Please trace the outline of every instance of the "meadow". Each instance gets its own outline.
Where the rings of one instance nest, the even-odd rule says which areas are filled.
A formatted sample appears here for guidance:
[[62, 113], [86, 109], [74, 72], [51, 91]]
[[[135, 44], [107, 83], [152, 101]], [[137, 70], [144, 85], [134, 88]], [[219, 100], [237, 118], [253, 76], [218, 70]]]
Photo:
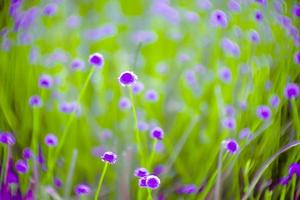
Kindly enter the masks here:
[[300, 3], [296, 0], [102, 0], [0, 0], [0, 200], [86, 200], [90, 199], [159, 200], [177, 199], [208, 200], [259, 199], [272, 200], [300, 200], [300, 121], [299, 117], [300, 73]]

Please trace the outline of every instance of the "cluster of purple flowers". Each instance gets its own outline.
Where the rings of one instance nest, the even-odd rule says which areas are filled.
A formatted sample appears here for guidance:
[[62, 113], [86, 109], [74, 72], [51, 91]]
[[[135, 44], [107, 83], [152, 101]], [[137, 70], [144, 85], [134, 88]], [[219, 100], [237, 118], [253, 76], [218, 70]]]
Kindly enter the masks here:
[[139, 186], [142, 188], [149, 188], [154, 190], [158, 188], [160, 184], [160, 180], [156, 175], [152, 175], [146, 170], [148, 169], [142, 168], [137, 168], [134, 172], [134, 176], [138, 177], [139, 179]]

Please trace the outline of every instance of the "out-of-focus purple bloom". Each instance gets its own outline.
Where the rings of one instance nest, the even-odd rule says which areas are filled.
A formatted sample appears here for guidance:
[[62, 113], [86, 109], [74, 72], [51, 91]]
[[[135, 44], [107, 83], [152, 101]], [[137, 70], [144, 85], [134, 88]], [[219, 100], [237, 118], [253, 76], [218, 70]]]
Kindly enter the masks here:
[[241, 8], [239, 2], [238, 2], [234, 0], [229, 0], [227, 5], [229, 9], [229, 10], [237, 12], [239, 12]]
[[196, 78], [194, 70], [187, 70], [185, 73], [185, 78], [187, 82], [190, 86], [194, 86], [196, 83]]
[[225, 109], [225, 115], [229, 117], [233, 117], [235, 114], [235, 110], [233, 106], [226, 106]]
[[119, 107], [122, 109], [129, 109], [131, 107], [131, 103], [129, 99], [126, 97], [122, 97], [119, 102]]
[[294, 56], [294, 60], [295, 64], [296, 64], [300, 65], [300, 51], [297, 51]]
[[63, 50], [57, 49], [55, 51], [45, 58], [44, 62], [46, 66], [51, 66], [55, 63], [61, 63], [66, 64], [68, 62], [69, 58], [69, 57], [68, 53], [64, 52]]
[[235, 57], [238, 57], [240, 54], [240, 49], [238, 44], [227, 38], [224, 38], [222, 41], [222, 47], [225, 52]]
[[212, 8], [212, 4], [210, 0], [198, 0], [197, 3], [198, 7], [204, 10], [207, 10]]
[[135, 82], [136, 84], [137, 77], [134, 73], [129, 71], [124, 71], [126, 72], [122, 72], [118, 79], [120, 84], [123, 86], [130, 86], [134, 84]]
[[156, 40], [157, 36], [154, 32], [148, 31], [139, 31], [135, 32], [132, 38], [133, 42], [138, 43], [136, 44], [141, 43], [143, 43], [144, 44], [154, 42]]
[[240, 107], [243, 111], [244, 110], [247, 108], [247, 102], [246, 101], [242, 101], [241, 103], [240, 101]]
[[44, 158], [43, 152], [41, 146], [39, 146], [38, 153], [38, 155], [37, 160], [40, 165], [44, 165], [45, 161], [45, 156]]
[[192, 194], [197, 192], [198, 191], [198, 187], [197, 189], [196, 185], [192, 184], [187, 184], [189, 185], [184, 185], [177, 188], [176, 191], [178, 194]]
[[68, 114], [69, 114], [75, 111], [75, 112], [79, 112], [80, 110], [80, 109], [79, 105], [75, 102], [63, 102], [61, 103], [60, 104], [60, 111], [65, 113]]
[[300, 89], [298, 85], [294, 83], [288, 83], [285, 88], [284, 93], [285, 97], [289, 100], [293, 98], [295, 98], [295, 99], [299, 96], [300, 90]]
[[143, 177], [139, 179], [139, 187], [143, 188], [147, 188], [146, 179], [146, 177]]
[[250, 40], [254, 43], [258, 43], [260, 40], [260, 36], [257, 31], [253, 30], [251, 30], [250, 33]]
[[293, 8], [293, 15], [297, 17], [300, 17], [300, 4], [295, 4]]
[[222, 142], [222, 143], [224, 147], [227, 151], [229, 153], [233, 154], [237, 153], [238, 149], [239, 151], [239, 146], [237, 142], [235, 141], [237, 140], [232, 139], [228, 139]]
[[101, 137], [101, 140], [106, 140], [111, 138], [112, 137], [112, 133], [111, 130], [107, 129], [106, 129], [104, 130], [103, 130], [100, 137]]
[[31, 96], [29, 100], [29, 104], [33, 107], [41, 107], [42, 106], [42, 102], [41, 98], [37, 95], [33, 95], [35, 96]]
[[191, 59], [189, 55], [190, 54], [184, 53], [180, 53], [178, 57], [178, 60], [181, 62], [185, 62], [190, 60]]
[[270, 90], [272, 86], [272, 82], [269, 80], [268, 79], [265, 83], [265, 90], [268, 91]]
[[292, 176], [288, 176], [290, 175], [287, 176], [280, 179], [280, 184], [283, 185], [288, 185], [288, 184], [292, 178]]
[[158, 101], [158, 97], [159, 99], [157, 92], [155, 90], [152, 89], [148, 90], [145, 94], [145, 98], [149, 101], [155, 102]]
[[271, 117], [271, 110], [268, 106], [262, 105], [260, 106], [258, 106], [256, 110], [256, 113], [257, 117], [258, 117], [263, 120], [269, 120]]
[[147, 169], [143, 168], [137, 168], [136, 170], [135, 168], [134, 175], [135, 176], [141, 178], [143, 177], [148, 176], [149, 173], [148, 173]]
[[260, 11], [256, 11], [255, 13], [255, 17], [256, 21], [260, 22], [261, 21], [263, 20], [263, 13]]
[[136, 82], [132, 84], [132, 91], [135, 95], [136, 94], [143, 90], [144, 89], [144, 85], [140, 82]]
[[153, 4], [152, 11], [157, 14], [163, 17], [171, 23], [175, 24], [179, 23], [180, 19], [180, 16], [177, 10], [169, 5], [167, 1], [157, 0], [155, 0]]
[[147, 187], [153, 190], [157, 189], [158, 188], [160, 184], [160, 180], [157, 176], [153, 175], [150, 175], [146, 177], [146, 183]]
[[29, 59], [31, 64], [36, 64], [39, 56], [39, 49], [35, 47], [32, 47], [30, 51]]
[[7, 132], [3, 132], [1, 133], [0, 134], [0, 143], [12, 146], [13, 145], [15, 144], [16, 140], [12, 133]]
[[21, 30], [27, 31], [34, 23], [37, 17], [39, 10], [38, 12], [38, 8], [33, 7], [23, 12], [18, 12], [18, 13], [15, 18], [14, 31], [17, 32]]
[[23, 154], [23, 159], [26, 160], [32, 159], [31, 158], [33, 154], [30, 148], [25, 148], [23, 151], [22, 156]]
[[163, 165], [159, 165], [155, 166], [153, 170], [152, 175], [154, 175], [158, 176], [164, 173], [166, 169], [165, 168]]
[[105, 147], [101, 146], [96, 146], [98, 147], [94, 147], [92, 150], [92, 155], [96, 157], [101, 157], [105, 152]]
[[16, 17], [17, 15], [20, 11], [20, 9], [22, 5], [22, 1], [20, 0], [16, 1], [11, 1], [11, 3], [9, 9], [9, 13], [12, 17]]
[[149, 127], [148, 123], [147, 123], [143, 121], [139, 121], [138, 124], [138, 129], [141, 131], [146, 131], [150, 128]]
[[49, 133], [51, 134], [48, 134], [46, 135], [44, 140], [46, 145], [50, 147], [54, 147], [57, 146], [58, 141], [56, 135]]
[[280, 105], [280, 100], [278, 96], [277, 95], [273, 95], [273, 97], [272, 95], [269, 101], [270, 105], [273, 107], [278, 107], [279, 103]]
[[298, 163], [292, 163], [289, 167], [289, 175], [293, 176], [294, 174], [298, 176], [299, 178], [300, 176], [300, 164]]
[[189, 22], [194, 23], [198, 22], [199, 20], [199, 15], [195, 12], [191, 11], [187, 11], [189, 12], [186, 12], [185, 17]]
[[75, 194], [78, 196], [86, 196], [90, 194], [91, 190], [89, 186], [85, 184], [78, 184], [75, 188]]
[[80, 25], [80, 18], [79, 16], [71, 15], [73, 16], [69, 16], [67, 19], [67, 26], [70, 28], [74, 28]]
[[74, 59], [71, 63], [71, 69], [74, 70], [81, 70], [85, 68], [85, 64], [82, 59], [76, 58], [78, 59]]
[[105, 152], [102, 156], [101, 158], [103, 162], [106, 162], [110, 164], [115, 164], [117, 160], [117, 155], [115, 153], [111, 152], [107, 151], [109, 152]]
[[265, 0], [256, 0], [254, 1], [262, 5], [265, 5], [267, 1]]
[[226, 67], [223, 67], [219, 69], [219, 76], [222, 81], [228, 83], [226, 82], [230, 82], [232, 77], [231, 74], [231, 73], [230, 69]]
[[60, 178], [56, 177], [55, 177], [53, 181], [53, 182], [55, 186], [55, 187], [59, 188], [62, 187], [62, 182]]
[[23, 160], [18, 160], [15, 165], [16, 171], [21, 174], [24, 174], [28, 172], [29, 167], [27, 162]]
[[101, 68], [104, 64], [104, 56], [103, 58], [102, 54], [98, 53], [93, 53], [95, 54], [91, 54], [89, 57], [89, 63], [97, 68]]
[[163, 141], [158, 141], [155, 146], [155, 151], [158, 152], [162, 152], [164, 150], [164, 146], [162, 142]]
[[158, 140], [162, 140], [164, 136], [164, 131], [159, 127], [154, 127], [150, 132], [151, 137]]
[[108, 24], [103, 26], [99, 28], [97, 28], [89, 29], [84, 32], [84, 38], [87, 40], [91, 41], [95, 41], [103, 39], [103, 38], [115, 35], [117, 31], [115, 26], [111, 24]]
[[244, 138], [251, 139], [252, 139], [253, 136], [249, 128], [245, 128], [241, 130], [239, 134], [239, 138], [242, 139], [246, 139]]
[[50, 75], [44, 74], [40, 76], [39, 81], [39, 86], [42, 88], [51, 88], [53, 85], [53, 79]]
[[8, 38], [4, 37], [1, 44], [1, 49], [6, 52], [10, 50], [11, 44], [11, 42]]
[[227, 117], [223, 119], [222, 122], [222, 126], [227, 129], [234, 130], [236, 127], [236, 123], [235, 118], [231, 117]]
[[227, 27], [227, 23], [228, 24], [226, 13], [221, 10], [216, 10], [214, 11], [213, 11], [210, 17], [210, 21], [213, 26], [219, 27], [223, 27], [223, 28]]
[[53, 3], [50, 3], [44, 7], [43, 11], [44, 15], [48, 16], [52, 16], [55, 15], [56, 11], [57, 13], [57, 5]]

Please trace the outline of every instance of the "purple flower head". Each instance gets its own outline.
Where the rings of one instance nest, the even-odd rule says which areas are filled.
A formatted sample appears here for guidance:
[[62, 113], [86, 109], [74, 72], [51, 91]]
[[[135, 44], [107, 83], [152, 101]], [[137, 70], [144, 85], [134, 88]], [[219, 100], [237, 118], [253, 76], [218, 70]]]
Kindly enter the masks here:
[[151, 137], [158, 140], [162, 140], [164, 136], [164, 132], [160, 127], [156, 127], [152, 129], [150, 135], [151, 133]]
[[54, 147], [57, 146], [58, 141], [56, 135], [49, 133], [51, 134], [47, 134], [45, 137], [45, 141], [44, 139], [46, 145], [50, 147]]
[[129, 99], [126, 97], [122, 97], [119, 102], [119, 107], [122, 109], [129, 109], [131, 107], [131, 103]]
[[263, 120], [269, 120], [271, 116], [271, 110], [268, 106], [262, 105], [260, 106], [258, 106], [256, 110], [256, 113], [257, 117], [258, 117]]
[[16, 171], [21, 174], [24, 174], [28, 172], [29, 167], [26, 161], [22, 160], [18, 160], [15, 165]]
[[145, 94], [145, 98], [149, 101], [156, 102], [158, 99], [158, 95], [156, 91], [152, 89], [148, 90]]
[[272, 95], [269, 101], [269, 103], [274, 109], [274, 107], [278, 107], [280, 103], [280, 100], [278, 96], [277, 95], [273, 95], [273, 97]]
[[147, 188], [146, 179], [146, 175], [145, 177], [141, 177], [139, 180], [139, 187], [143, 188]]
[[169, 5], [170, 4], [166, 1], [156, 0], [155, 2], [154, 0], [152, 11], [153, 9], [153, 12], [163, 17], [169, 22], [173, 24], [178, 24], [180, 20], [180, 16], [178, 11], [176, 9]]
[[32, 96], [31, 96], [29, 100], [29, 104], [33, 107], [41, 107], [42, 105], [42, 101], [40, 97], [36, 95]]
[[195, 23], [199, 21], [199, 16], [196, 12], [190, 11], [186, 13], [185, 16], [188, 21], [192, 23]]
[[225, 109], [225, 115], [229, 117], [233, 117], [235, 114], [235, 110], [233, 106], [226, 106]]
[[196, 78], [194, 70], [187, 70], [185, 74], [185, 78], [187, 82], [190, 86], [192, 86], [196, 84]]
[[261, 11], [256, 11], [255, 13], [255, 17], [256, 21], [258, 21], [259, 22], [263, 20], [263, 15]]
[[107, 129], [103, 130], [100, 136], [101, 140], [107, 140], [111, 138], [112, 138], [112, 134], [111, 130]]
[[289, 176], [293, 176], [295, 173], [299, 178], [300, 176], [300, 164], [298, 163], [292, 163], [289, 167]]
[[0, 143], [12, 146], [13, 145], [15, 144], [16, 140], [12, 133], [7, 132], [3, 132], [1, 133], [0, 134]]
[[42, 88], [51, 88], [53, 85], [53, 78], [49, 75], [44, 74], [40, 76], [39, 81], [39, 86]]
[[75, 111], [79, 111], [79, 105], [75, 102], [63, 102], [61, 103], [60, 104], [60, 111], [64, 113], [69, 114]]
[[25, 148], [22, 153], [24, 161], [25, 160], [27, 160], [31, 159], [33, 153], [32, 152], [30, 148]]
[[260, 36], [257, 31], [253, 30], [251, 30], [250, 33], [250, 40], [254, 43], [258, 43], [260, 40]]
[[247, 102], [245, 101], [241, 101], [239, 105], [241, 110], [245, 110], [247, 107]]
[[166, 169], [163, 165], [159, 165], [155, 166], [155, 168], [153, 170], [152, 175], [154, 175], [158, 176], [164, 173]]
[[69, 18], [68, 16], [67, 22], [67, 26], [70, 28], [74, 28], [78, 26], [79, 26], [80, 22], [80, 17], [78, 16], [70, 16]]
[[38, 8], [34, 7], [33, 7], [23, 12], [18, 12], [14, 19], [15, 22], [14, 27], [14, 31], [17, 32], [21, 30], [27, 31], [34, 23], [36, 19], [39, 12]]
[[164, 143], [163, 145], [162, 141], [158, 141], [155, 146], [155, 151], [158, 152], [162, 152], [164, 149]]
[[210, 21], [213, 26], [218, 27], [223, 27], [223, 28], [227, 27], [227, 23], [228, 24], [226, 13], [221, 10], [216, 10], [214, 11], [213, 11], [210, 17]]
[[237, 57], [240, 55], [240, 49], [238, 44], [234, 42], [227, 38], [224, 38], [222, 41], [222, 47], [225, 52], [232, 56]]
[[89, 186], [85, 184], [78, 184], [75, 188], [75, 194], [78, 196], [86, 196], [90, 194], [91, 190]]
[[144, 89], [144, 85], [140, 82], [136, 82], [132, 84], [132, 91], [135, 95], [136, 94], [140, 92]]
[[300, 51], [297, 51], [294, 56], [294, 60], [295, 64], [300, 65]]
[[300, 4], [296, 4], [295, 6], [294, 4], [293, 11], [293, 15], [297, 17], [300, 17]]
[[118, 79], [119, 79], [120, 84], [123, 86], [130, 86], [136, 83], [137, 77], [134, 73], [129, 71], [124, 71], [126, 72], [122, 72]]
[[231, 117], [227, 117], [223, 119], [222, 122], [222, 126], [227, 129], [234, 130], [236, 127], [236, 123], [235, 118]]
[[300, 90], [299, 86], [297, 84], [293, 83], [288, 83], [285, 88], [284, 93], [285, 97], [289, 100], [293, 98], [297, 98], [299, 96]]
[[157, 176], [153, 175], [150, 175], [146, 177], [146, 183], [147, 187], [153, 190], [157, 189], [158, 188], [160, 184], [160, 180]]
[[71, 69], [74, 70], [81, 70], [85, 68], [85, 64], [81, 59], [77, 58], [78, 59], [74, 59], [71, 64]]
[[237, 153], [238, 149], [239, 151], [239, 146], [236, 140], [232, 139], [228, 139], [222, 142], [222, 143], [224, 147], [227, 151], [229, 153], [233, 154]]
[[148, 173], [147, 169], [143, 168], [137, 168], [136, 170], [135, 168], [134, 175], [134, 176], [142, 178], [143, 177], [148, 176], [149, 173]]
[[107, 151], [109, 152], [105, 152], [102, 156], [101, 158], [103, 162], [106, 162], [110, 164], [115, 164], [117, 160], [117, 155], [115, 153], [111, 152]]
[[150, 128], [149, 127], [148, 123], [147, 123], [143, 121], [139, 121], [138, 124], [138, 129], [141, 131], [146, 131]]
[[210, 0], [198, 0], [197, 3], [198, 7], [204, 10], [208, 10], [208, 9], [212, 8], [212, 4]]
[[57, 9], [57, 5], [53, 3], [49, 3], [51, 4], [46, 5], [43, 10], [44, 15], [48, 16], [52, 16], [56, 13]]
[[104, 64], [104, 56], [103, 58], [102, 54], [96, 53], [92, 54], [89, 56], [89, 63], [95, 67], [97, 68], [101, 68]]
[[252, 139], [253, 136], [249, 128], [245, 128], [241, 130], [239, 134], [239, 138], [242, 139], [246, 139], [244, 138], [251, 139]]
[[184, 185], [179, 187], [179, 188], [176, 189], [176, 192], [179, 194], [192, 194], [197, 192], [198, 190], [198, 188], [193, 184], [187, 184], [189, 185]]
[[53, 182], [55, 186], [55, 187], [59, 188], [62, 187], [62, 183], [61, 179], [60, 179], [56, 177], [55, 177], [53, 181]]
[[256, 0], [254, 1], [262, 5], [265, 5], [267, 0]]
[[241, 8], [239, 2], [238, 2], [234, 0], [229, 0], [228, 4], [227, 5], [229, 9], [229, 10], [237, 12], [240, 11]]
[[219, 76], [222, 81], [226, 83], [231, 81], [232, 78], [230, 69], [226, 67], [223, 67], [219, 69]]

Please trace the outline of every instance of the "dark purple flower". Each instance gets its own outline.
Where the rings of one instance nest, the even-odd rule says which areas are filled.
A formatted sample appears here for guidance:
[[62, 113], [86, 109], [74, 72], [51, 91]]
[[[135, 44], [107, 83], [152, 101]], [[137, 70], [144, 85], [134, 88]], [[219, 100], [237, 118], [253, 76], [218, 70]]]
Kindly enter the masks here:
[[28, 163], [24, 160], [18, 160], [15, 165], [16, 171], [19, 173], [23, 174], [27, 173], [29, 168]]
[[147, 188], [146, 179], [146, 177], [143, 177], [139, 179], [139, 187], [143, 188]]
[[50, 133], [46, 135], [44, 140], [46, 145], [50, 147], [54, 147], [57, 146], [58, 141], [56, 135]]
[[16, 141], [15, 138], [12, 133], [7, 132], [3, 132], [1, 133], [0, 134], [0, 143], [10, 145], [14, 145]]
[[106, 162], [110, 164], [115, 164], [117, 160], [117, 155], [115, 153], [111, 152], [107, 151], [109, 152], [105, 152], [102, 156], [101, 158], [103, 162]]
[[263, 20], [263, 15], [261, 11], [256, 11], [255, 13], [255, 17], [256, 21], [258, 21], [259, 22]]
[[53, 85], [53, 80], [51, 76], [49, 75], [44, 74], [40, 76], [39, 81], [39, 86], [42, 88], [51, 88]]
[[227, 23], [228, 24], [226, 13], [221, 10], [216, 10], [214, 11], [213, 11], [210, 17], [210, 21], [213, 26], [219, 27], [223, 27], [223, 28], [227, 27]]
[[298, 163], [292, 163], [289, 167], [289, 175], [292, 176], [295, 174], [299, 177], [300, 177], [300, 164]]
[[293, 8], [293, 15], [297, 17], [300, 17], [300, 4], [295, 4]]
[[184, 185], [179, 187], [179, 188], [176, 189], [176, 192], [179, 194], [192, 194], [197, 192], [198, 191], [198, 187], [197, 189], [196, 185], [192, 184], [187, 184], [189, 185]]
[[28, 160], [31, 159], [33, 153], [32, 152], [30, 148], [26, 148], [24, 149], [22, 155], [23, 153], [23, 158], [24, 160]]
[[254, 1], [262, 5], [265, 5], [267, 0], [256, 0]]
[[85, 68], [85, 64], [81, 59], [77, 58], [78, 59], [74, 59], [71, 64], [71, 69], [74, 70], [81, 70]]
[[35, 96], [31, 96], [29, 100], [29, 104], [33, 107], [41, 107], [42, 106], [42, 102], [41, 98], [37, 95], [33, 95]]
[[44, 15], [48, 16], [52, 16], [56, 13], [57, 9], [57, 5], [53, 3], [49, 3], [51, 4], [46, 5], [43, 10]]
[[256, 110], [256, 113], [257, 117], [258, 117], [263, 120], [269, 120], [271, 116], [271, 110], [268, 106], [262, 105], [260, 106], [258, 106]]
[[95, 54], [91, 54], [89, 57], [89, 63], [97, 68], [101, 68], [104, 64], [104, 58], [101, 54], [97, 53], [93, 53]]
[[150, 101], [154, 102], [158, 100], [158, 95], [156, 91], [152, 89], [151, 89], [147, 91], [146, 90], [145, 97], [148, 101]]
[[162, 165], [159, 165], [155, 166], [153, 170], [152, 175], [154, 175], [158, 176], [162, 174], [166, 171], [166, 168]]
[[149, 173], [148, 173], [147, 169], [143, 168], [137, 168], [136, 170], [135, 168], [134, 175], [134, 176], [142, 178], [143, 177], [148, 176]]
[[124, 71], [126, 72], [122, 72], [118, 79], [119, 79], [120, 84], [123, 86], [130, 86], [136, 83], [137, 77], [134, 73], [129, 71]]
[[293, 83], [288, 83], [285, 88], [284, 93], [285, 97], [289, 100], [293, 98], [297, 98], [299, 96], [300, 90], [299, 86], [297, 84]]
[[86, 196], [90, 194], [91, 190], [89, 186], [85, 184], [78, 184], [75, 188], [75, 194], [78, 196]]
[[277, 95], [273, 95], [273, 97], [272, 95], [269, 101], [270, 105], [273, 107], [278, 107], [279, 103], [280, 105], [280, 100], [278, 96]]
[[236, 123], [235, 118], [231, 117], [227, 117], [223, 119], [222, 122], [222, 126], [227, 129], [234, 130], [236, 127]]
[[150, 175], [146, 177], [146, 183], [147, 187], [153, 190], [157, 189], [158, 188], [160, 184], [160, 180], [157, 176], [153, 175]]
[[288, 185], [289, 181], [290, 182], [292, 178], [293, 177], [289, 175], [280, 179], [280, 184], [283, 185]]
[[55, 177], [53, 181], [53, 182], [56, 188], [57, 187], [58, 188], [62, 187], [62, 183], [61, 179], [60, 179], [57, 177]]
[[294, 60], [295, 64], [300, 65], [300, 51], [297, 51], [294, 56]]
[[222, 143], [224, 147], [227, 151], [229, 153], [233, 154], [237, 153], [238, 149], [239, 151], [239, 146], [237, 142], [235, 141], [237, 140], [232, 139], [228, 139], [224, 141], [222, 142], [224, 143]]
[[260, 41], [260, 37], [257, 31], [253, 30], [251, 30], [250, 33], [250, 38], [253, 43], [258, 43]]
[[239, 2], [238, 2], [234, 0], [229, 0], [227, 5], [229, 9], [229, 10], [237, 12], [240, 11], [241, 8]]
[[119, 107], [122, 109], [127, 109], [131, 107], [131, 103], [129, 99], [126, 97], [122, 97], [119, 102]]
[[159, 140], [162, 140], [164, 136], [164, 132], [160, 127], [156, 127], [152, 129], [150, 133], [152, 138]]

